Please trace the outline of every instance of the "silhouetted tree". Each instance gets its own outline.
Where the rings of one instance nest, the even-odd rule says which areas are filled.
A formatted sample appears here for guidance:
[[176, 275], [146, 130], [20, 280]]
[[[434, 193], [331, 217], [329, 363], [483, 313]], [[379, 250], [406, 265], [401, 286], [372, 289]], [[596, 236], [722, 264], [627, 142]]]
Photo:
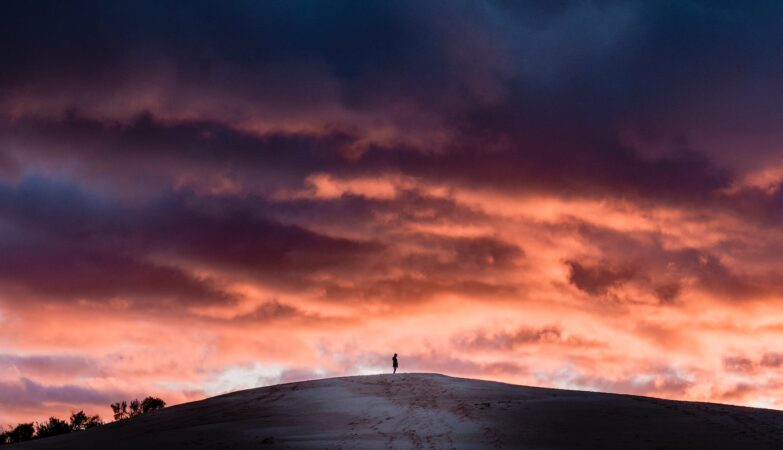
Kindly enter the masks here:
[[141, 408], [141, 402], [137, 399], [135, 399], [130, 402], [129, 408], [130, 410], [130, 417], [136, 417], [142, 414], [143, 412]]
[[78, 412], [72, 413], [70, 420], [70, 427], [72, 431], [80, 431], [104, 424], [98, 415], [89, 416], [84, 413], [82, 409]]
[[15, 428], [0, 432], [0, 445], [17, 443], [37, 438], [43, 438], [73, 432], [86, 430], [103, 424], [103, 422], [98, 415], [89, 416], [82, 411], [71, 413], [70, 422], [54, 417], [50, 417], [47, 422], [34, 423], [26, 423], [18, 424]]
[[122, 420], [130, 417], [127, 407], [128, 406], [126, 401], [121, 401], [123, 402], [118, 402], [110, 405], [113, 411], [113, 415], [115, 420]]
[[166, 404], [162, 399], [156, 397], [148, 396], [142, 401], [135, 399], [129, 403], [125, 401], [114, 403], [110, 405], [113, 411], [115, 420], [122, 420], [128, 418], [136, 417], [149, 412], [152, 411], [164, 408]]
[[147, 413], [151, 411], [161, 409], [165, 407], [166, 403], [162, 399], [155, 397], [148, 396], [141, 402], [142, 413]]
[[61, 434], [65, 434], [71, 432], [71, 428], [68, 422], [51, 416], [47, 422], [41, 423], [37, 423], [35, 427], [36, 429], [36, 437], [40, 437], [40, 438], [53, 436]]
[[35, 431], [33, 423], [23, 423], [18, 425], [11, 430], [10, 430], [5, 433], [7, 442], [10, 444], [22, 442], [32, 439]]

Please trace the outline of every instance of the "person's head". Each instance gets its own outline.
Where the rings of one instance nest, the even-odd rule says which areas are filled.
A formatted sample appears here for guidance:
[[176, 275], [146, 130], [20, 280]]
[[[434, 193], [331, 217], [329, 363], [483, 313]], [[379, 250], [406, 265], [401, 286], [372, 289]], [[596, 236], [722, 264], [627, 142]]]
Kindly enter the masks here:
[[394, 357], [397, 357], [397, 353], [396, 354], [395, 352]]

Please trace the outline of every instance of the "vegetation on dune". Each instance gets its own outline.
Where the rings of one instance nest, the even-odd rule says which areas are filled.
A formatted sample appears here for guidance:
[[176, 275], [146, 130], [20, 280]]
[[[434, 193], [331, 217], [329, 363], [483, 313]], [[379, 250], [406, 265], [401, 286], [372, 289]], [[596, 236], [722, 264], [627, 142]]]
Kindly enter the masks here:
[[[72, 413], [68, 421], [53, 417], [44, 422], [28, 423], [21, 423], [0, 433], [0, 445], [11, 444], [68, 433], [82, 431], [105, 424], [98, 415], [88, 415], [81, 409], [80, 411]], [[124, 401], [115, 403], [110, 405], [113, 411], [115, 420], [122, 420], [139, 416], [165, 407], [166, 403], [162, 399], [149, 396], [140, 401], [136, 398], [130, 402]]]
[[32, 439], [35, 431], [33, 423], [21, 423], [14, 428], [0, 434], [0, 443], [6, 444], [6, 443], [10, 444], [22, 442]]
[[50, 417], [48, 421], [43, 423], [37, 423], [35, 427], [35, 433], [36, 437], [48, 437], [71, 432], [71, 427], [69, 423], [64, 420], [54, 417]]
[[88, 416], [82, 411], [80, 411], [71, 415], [70, 424], [71, 431], [81, 431], [98, 426], [104, 424], [98, 415]]
[[160, 398], [150, 396], [141, 401], [135, 399], [130, 402], [124, 401], [110, 405], [113, 411], [114, 420], [121, 420], [138, 416], [159, 409], [164, 408], [166, 403]]

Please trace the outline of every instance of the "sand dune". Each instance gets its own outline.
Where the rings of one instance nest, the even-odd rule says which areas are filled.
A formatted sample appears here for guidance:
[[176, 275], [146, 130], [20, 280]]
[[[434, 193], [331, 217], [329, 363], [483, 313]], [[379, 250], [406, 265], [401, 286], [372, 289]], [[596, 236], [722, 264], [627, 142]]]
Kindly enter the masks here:
[[167, 408], [145, 416], [108, 425], [84, 432], [44, 439], [9, 447], [15, 449], [266, 449], [549, 449], [748, 449], [783, 449], [783, 412], [716, 404], [671, 401], [645, 397], [526, 387], [493, 382], [455, 378], [434, 374], [398, 374], [336, 378], [287, 384], [242, 391]]

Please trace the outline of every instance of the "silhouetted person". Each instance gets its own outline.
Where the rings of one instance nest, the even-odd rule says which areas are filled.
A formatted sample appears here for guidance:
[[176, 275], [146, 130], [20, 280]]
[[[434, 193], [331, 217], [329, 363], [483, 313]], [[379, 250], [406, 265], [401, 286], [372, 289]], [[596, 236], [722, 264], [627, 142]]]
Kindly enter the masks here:
[[393, 373], [396, 373], [398, 366], [397, 354], [395, 353], [392, 359], [393, 365]]

